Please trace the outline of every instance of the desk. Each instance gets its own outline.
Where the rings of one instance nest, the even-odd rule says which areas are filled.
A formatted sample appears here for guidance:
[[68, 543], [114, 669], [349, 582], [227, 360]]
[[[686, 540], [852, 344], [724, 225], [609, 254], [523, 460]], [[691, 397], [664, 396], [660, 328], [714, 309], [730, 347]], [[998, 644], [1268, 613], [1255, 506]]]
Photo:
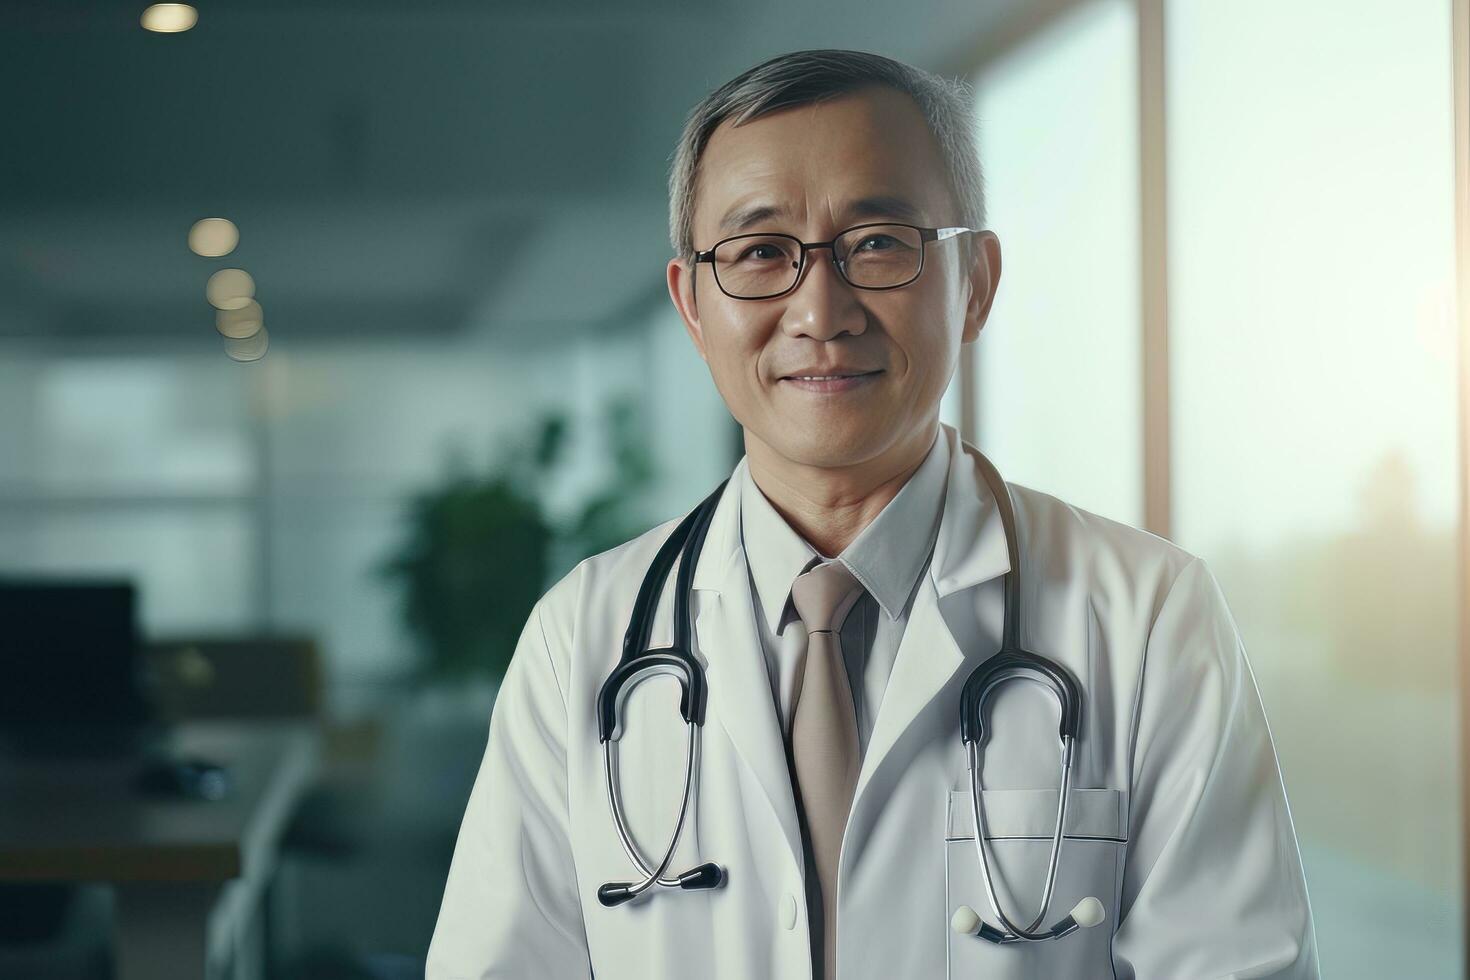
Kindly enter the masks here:
[[280, 836], [318, 765], [319, 739], [314, 725], [297, 722], [190, 722], [177, 726], [167, 740], [173, 751], [207, 757], [228, 766], [233, 782], [229, 796], [216, 802], [147, 798], [130, 787], [137, 760], [0, 760], [0, 881], [102, 881], [112, 883], [116, 894], [116, 980], [258, 975], [261, 966], [246, 961], [260, 952], [248, 950], [250, 930], [258, 924], [264, 892], [274, 873]]

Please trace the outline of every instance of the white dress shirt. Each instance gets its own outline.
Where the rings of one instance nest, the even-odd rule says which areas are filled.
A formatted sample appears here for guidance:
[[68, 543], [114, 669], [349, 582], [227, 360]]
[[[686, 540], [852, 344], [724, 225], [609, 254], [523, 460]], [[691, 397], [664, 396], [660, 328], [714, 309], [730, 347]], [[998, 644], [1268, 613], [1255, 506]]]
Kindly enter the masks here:
[[[950, 454], [946, 439], [937, 436], [926, 458], [890, 502], [837, 557], [867, 589], [850, 613], [839, 634], [856, 707], [860, 746], [865, 751], [904, 630], [919, 577], [929, 563], [943, 508]], [[783, 732], [789, 732], [795, 683], [804, 659], [807, 633], [789, 624], [799, 621], [790, 600], [791, 585], [814, 558], [826, 559], [791, 527], [754, 483], [747, 465], [743, 470], [738, 499], [740, 536], [750, 572], [757, 627]]]

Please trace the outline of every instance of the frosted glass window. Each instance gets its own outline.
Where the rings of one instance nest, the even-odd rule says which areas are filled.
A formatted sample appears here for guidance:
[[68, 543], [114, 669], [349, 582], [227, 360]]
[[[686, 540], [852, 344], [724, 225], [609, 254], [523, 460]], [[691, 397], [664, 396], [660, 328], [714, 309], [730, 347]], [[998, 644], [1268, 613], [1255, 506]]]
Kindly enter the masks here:
[[726, 407], [706, 365], [696, 349], [676, 311], [671, 306], [652, 320], [646, 332], [643, 356], [643, 400], [648, 424], [646, 438], [659, 478], [649, 494], [647, 513], [650, 524], [661, 523], [694, 507], [723, 480], [727, 478], [743, 451], [743, 434]]
[[291, 492], [305, 491], [364, 495], [411, 493], [441, 474], [451, 453], [460, 451], [471, 466], [484, 468], [504, 441], [526, 434], [542, 407], [560, 401], [544, 393], [551, 376], [530, 371], [526, 358], [493, 351], [387, 344], [299, 351], [278, 358], [274, 351], [264, 366], [273, 410], [270, 461], [273, 482]]
[[225, 505], [165, 505], [65, 508], [26, 513], [9, 508], [0, 511], [0, 575], [115, 576], [130, 578], [139, 588], [141, 630], [147, 638], [172, 633], [216, 632], [243, 628], [250, 623], [256, 604], [256, 542], [248, 510]]
[[247, 378], [233, 362], [184, 356], [50, 358], [9, 350], [0, 369], [0, 573], [12, 575], [121, 575], [139, 585], [141, 625], [146, 635], [239, 629], [249, 624], [258, 607], [261, 588], [252, 494], [257, 478]]
[[[388, 344], [294, 350], [286, 357], [273, 352], [262, 365], [271, 408], [269, 455], [270, 622], [281, 627], [311, 631], [320, 637], [334, 677], [353, 680], [397, 673], [413, 663], [413, 638], [400, 619], [398, 583], [381, 580], [371, 570], [400, 545], [411, 496], [442, 486], [452, 455], [477, 474], [499, 468], [513, 447], [529, 442], [545, 412], [560, 411], [572, 425], [562, 461], [538, 492], [553, 522], [578, 512], [604, 486], [612, 464], [601, 423], [603, 410], [618, 396], [645, 397], [645, 343], [640, 332], [627, 330], [561, 344], [522, 348]], [[718, 479], [690, 468], [700, 487]]]
[[1052, 493], [1080, 507], [1132, 524], [1142, 523], [1142, 453], [1135, 23], [1132, 4], [1108, 0], [1083, 4], [976, 77], [980, 151], [987, 187], [988, 225], [999, 236], [1003, 270], [991, 316], [977, 343], [979, 443], [1009, 480]]
[[247, 379], [237, 364], [220, 359], [63, 359], [40, 364], [30, 394], [32, 406], [21, 418], [37, 427], [30, 464], [3, 475], [20, 486], [67, 493], [134, 492], [195, 493], [243, 493], [252, 489], [256, 473], [250, 443]]
[[1313, 897], [1324, 977], [1461, 977], [1460, 893], [1462, 877], [1456, 669], [1456, 437], [1450, 5], [1441, 3], [1173, 0], [1168, 7], [1171, 341], [1174, 439], [1172, 471], [1176, 540], [1211, 563], [1238, 619], [1272, 725]]
[[401, 620], [398, 584], [377, 576], [374, 569], [401, 544], [406, 507], [405, 502], [393, 497], [369, 500], [334, 497], [282, 496], [273, 503], [272, 621], [289, 629], [309, 631], [321, 638], [332, 676], [342, 679], [356, 679], [394, 673], [413, 663], [411, 638]]

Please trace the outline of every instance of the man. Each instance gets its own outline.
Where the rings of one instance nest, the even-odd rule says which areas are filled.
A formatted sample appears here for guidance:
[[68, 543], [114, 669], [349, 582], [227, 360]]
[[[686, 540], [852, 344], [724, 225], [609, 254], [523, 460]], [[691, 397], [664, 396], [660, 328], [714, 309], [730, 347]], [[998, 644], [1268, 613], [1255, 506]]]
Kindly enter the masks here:
[[[717, 889], [655, 888], [627, 905], [603, 906], [600, 885], [639, 879], [610, 815], [595, 709], [598, 692], [615, 665], [639, 584], [676, 520], [580, 564], [537, 603], [498, 696], [483, 765], [467, 807], [428, 962], [428, 977], [966, 977], [1132, 978], [1317, 977], [1314, 931], [1294, 832], [1259, 696], [1223, 597], [1204, 563], [1166, 541], [1012, 485], [1021, 560], [1022, 644], [1062, 664], [1078, 682], [1084, 703], [1051, 911], [1038, 926], [1058, 799], [1057, 711], [1032, 683], [1000, 687], [986, 712], [983, 816], [999, 906], [1021, 929], [1047, 929], [1088, 896], [1100, 902], [1103, 922], [1051, 941], [995, 944], [975, 934], [979, 919], [1000, 930], [981, 877], [958, 706], [965, 679], [1000, 647], [1008, 547], [997, 504], [969, 447], [937, 415], [963, 344], [976, 341], [995, 297], [1001, 266], [998, 238], [983, 228], [980, 176], [963, 88], [883, 57], [817, 50], [774, 58], [720, 87], [690, 114], [671, 173], [670, 295], [730, 411], [743, 428], [746, 453], [722, 491], [692, 576], [694, 648], [710, 687], [689, 814], [668, 875], [712, 861], [726, 870]], [[661, 678], [628, 695], [616, 772], [634, 846], [657, 863], [680, 810], [685, 739], [675, 685]], [[673, 631], [671, 584], [653, 621], [653, 646], [667, 645]]]

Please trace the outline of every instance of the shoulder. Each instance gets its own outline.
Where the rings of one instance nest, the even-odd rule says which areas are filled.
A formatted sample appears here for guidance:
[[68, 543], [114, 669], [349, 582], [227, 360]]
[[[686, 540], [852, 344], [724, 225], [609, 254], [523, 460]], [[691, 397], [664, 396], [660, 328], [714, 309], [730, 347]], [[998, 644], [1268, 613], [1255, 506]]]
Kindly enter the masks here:
[[1116, 564], [1135, 569], [1156, 566], [1164, 571], [1177, 573], [1192, 562], [1198, 560], [1197, 556], [1165, 538], [1143, 529], [1104, 516], [1067, 502], [1051, 494], [1008, 481], [1017, 516], [1028, 542], [1028, 556], [1047, 565], [1063, 561], [1082, 561], [1101, 568]]
[[569, 655], [576, 642], [579, 625], [597, 617], [610, 610], [629, 610], [657, 551], [683, 518], [682, 514], [650, 529], [621, 544], [583, 559], [549, 588], [537, 603], [534, 615], [539, 618], [553, 660], [564, 677]]
[[1227, 697], [1253, 682], [1240, 632], [1216, 577], [1202, 558], [1155, 534], [1091, 512], [1034, 489], [1010, 485], [1026, 549], [1023, 562], [1028, 588], [1059, 590], [1064, 601], [1086, 602], [1099, 634], [1100, 650], [1116, 672], [1133, 677], [1134, 710], [1154, 715], [1167, 714], [1173, 701], [1199, 709], [1201, 692], [1211, 689]]
[[1090, 511], [1039, 490], [1008, 482], [1024, 542], [1027, 577], [1039, 576], [1038, 586], [1060, 582], [1085, 584], [1089, 598], [1100, 615], [1126, 612], [1135, 622], [1140, 615], [1153, 623], [1176, 588], [1187, 592], [1219, 591], [1202, 558], [1159, 535]]

